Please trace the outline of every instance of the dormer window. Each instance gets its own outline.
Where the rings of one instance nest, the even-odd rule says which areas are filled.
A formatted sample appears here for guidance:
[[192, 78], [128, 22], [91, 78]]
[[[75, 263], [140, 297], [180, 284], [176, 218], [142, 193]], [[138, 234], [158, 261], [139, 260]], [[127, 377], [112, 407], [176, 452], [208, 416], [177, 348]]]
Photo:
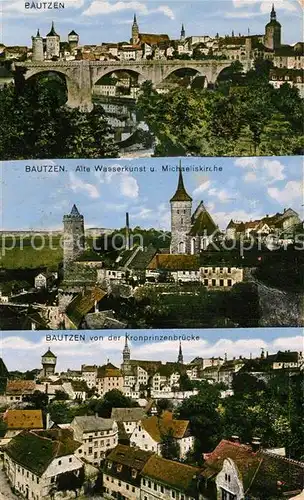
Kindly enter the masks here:
[[108, 461], [107, 466], [108, 469], [111, 469], [112, 467], [112, 462], [110, 461]]
[[136, 469], [132, 469], [132, 478], [136, 478], [137, 476], [137, 470]]
[[122, 466], [123, 465], [119, 464], [117, 466], [117, 472], [121, 472], [122, 470]]

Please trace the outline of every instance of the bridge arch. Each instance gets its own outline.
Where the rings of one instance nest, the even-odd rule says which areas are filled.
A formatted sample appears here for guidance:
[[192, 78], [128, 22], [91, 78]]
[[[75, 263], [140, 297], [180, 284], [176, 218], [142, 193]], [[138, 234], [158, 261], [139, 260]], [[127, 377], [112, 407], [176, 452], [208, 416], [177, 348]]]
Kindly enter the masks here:
[[92, 86], [96, 85], [97, 82], [103, 78], [103, 77], [108, 76], [113, 73], [120, 72], [131, 73], [135, 74], [139, 76], [141, 82], [147, 79], [148, 79], [143, 68], [136, 67], [132, 66], [133, 67], [122, 65], [117, 66], [112, 65], [114, 66], [110, 66], [103, 68], [98, 69], [94, 71], [94, 74], [92, 78]]
[[51, 73], [56, 74], [64, 78], [67, 90], [67, 94], [68, 98], [65, 105], [71, 108], [79, 108], [85, 111], [89, 111], [93, 108], [91, 97], [91, 89], [81, 88], [78, 72], [74, 73], [72, 69], [68, 66], [67, 67], [56, 65], [51, 65], [47, 66], [41, 66], [29, 68], [24, 74], [25, 81], [45, 73]]

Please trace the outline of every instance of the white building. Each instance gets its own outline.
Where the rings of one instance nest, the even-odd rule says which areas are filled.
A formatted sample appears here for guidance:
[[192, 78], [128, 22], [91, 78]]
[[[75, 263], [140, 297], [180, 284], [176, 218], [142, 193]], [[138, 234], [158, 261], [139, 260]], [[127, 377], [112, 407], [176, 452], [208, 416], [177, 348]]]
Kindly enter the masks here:
[[154, 416], [144, 419], [137, 423], [135, 428], [131, 435], [130, 440], [131, 446], [134, 446], [146, 451], [151, 451], [161, 456], [162, 441], [162, 437], [170, 433], [175, 440], [179, 447], [179, 458], [181, 459], [185, 458], [186, 454], [193, 448], [194, 442], [194, 437], [190, 435], [189, 421], [181, 420], [173, 420], [171, 412], [165, 412], [164, 416], [161, 418]]
[[[43, 498], [51, 498], [51, 494], [60, 475], [70, 472], [76, 475], [80, 474], [83, 464], [81, 460], [75, 456], [75, 452], [80, 444], [72, 439], [71, 432], [67, 430], [57, 429], [45, 431], [36, 431], [24, 432], [14, 437], [4, 449], [4, 469], [11, 486], [21, 497], [36, 500], [40, 500]], [[75, 492], [67, 492], [65, 499], [75, 497]]]
[[117, 422], [121, 422], [123, 424], [125, 432], [129, 435], [131, 435], [136, 427], [139, 421], [143, 419], [146, 415], [145, 414], [145, 410], [142, 408], [135, 407], [133, 408], [112, 408], [111, 418]]
[[82, 444], [77, 452], [79, 457], [85, 458], [88, 462], [98, 466], [103, 459], [106, 451], [115, 447], [118, 443], [118, 427], [116, 422], [112, 419], [106, 419], [96, 416], [78, 416], [73, 419], [70, 426], [74, 433], [74, 438]]

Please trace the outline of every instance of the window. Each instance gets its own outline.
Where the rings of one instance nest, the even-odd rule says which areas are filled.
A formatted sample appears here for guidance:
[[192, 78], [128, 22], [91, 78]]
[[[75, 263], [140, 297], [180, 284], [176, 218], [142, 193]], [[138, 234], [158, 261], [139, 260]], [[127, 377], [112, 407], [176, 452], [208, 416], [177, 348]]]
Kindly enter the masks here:
[[231, 273], [231, 268], [228, 268], [227, 271], [229, 273]]
[[149, 479], [148, 483], [148, 487], [151, 488], [151, 481]]
[[133, 485], [132, 490], [132, 492], [135, 492], [135, 487]]
[[154, 490], [157, 491], [157, 485], [158, 484], [154, 483]]
[[129, 484], [126, 484], [126, 489], [129, 490]]
[[208, 286], [208, 279], [204, 279], [204, 286]]
[[232, 286], [232, 281], [233, 280], [229, 279], [227, 281], [228, 286]]
[[220, 286], [224, 286], [224, 280], [222, 279], [220, 279], [219, 284], [220, 282]]
[[212, 279], [212, 286], [216, 286], [216, 280], [214, 279]]
[[143, 480], [143, 484], [145, 487], [146, 484], [146, 480], [144, 478]]
[[72, 462], [72, 458], [70, 456], [69, 460], [70, 464]]
[[160, 489], [161, 493], [164, 493], [164, 488], [161, 484]]
[[137, 471], [134, 469], [132, 469], [132, 478], [136, 478], [137, 476]]
[[91, 447], [89, 447], [88, 452], [88, 453], [90, 456], [93, 452], [93, 448]]
[[171, 494], [172, 498], [176, 498], [176, 494], [174, 490], [172, 490]]
[[119, 464], [117, 466], [117, 471], [120, 472], [121, 472], [122, 468], [122, 466], [123, 465]]

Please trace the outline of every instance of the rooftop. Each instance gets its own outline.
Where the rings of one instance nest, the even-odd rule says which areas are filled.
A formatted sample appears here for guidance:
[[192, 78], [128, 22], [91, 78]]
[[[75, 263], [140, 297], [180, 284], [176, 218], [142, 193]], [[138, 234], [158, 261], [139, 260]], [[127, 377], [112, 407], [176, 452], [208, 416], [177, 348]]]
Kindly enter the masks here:
[[39, 476], [43, 474], [54, 459], [64, 456], [73, 454], [81, 444], [73, 439], [71, 431], [67, 429], [54, 429], [45, 431], [24, 431], [13, 438], [5, 448], [4, 450], [10, 457], [14, 461]]
[[106, 419], [101, 417], [95, 416], [75, 416], [71, 424], [71, 425], [76, 424], [83, 432], [87, 432], [105, 430], [111, 430], [113, 427], [113, 423], [114, 423], [113, 419]]
[[42, 412], [41, 410], [32, 410], [14, 409], [10, 409], [5, 412], [3, 419], [7, 424], [7, 429], [43, 429], [43, 425]]
[[175, 193], [171, 199], [170, 198], [170, 202], [181, 201], [192, 201], [192, 199], [188, 194], [185, 189], [183, 179], [181, 165], [179, 171], [179, 176], [177, 189]]
[[179, 439], [184, 437], [188, 429], [189, 425], [189, 421], [185, 420], [174, 420], [171, 418], [160, 418], [157, 416], [153, 416], [148, 418], [141, 420], [141, 425], [152, 438], [155, 442], [161, 442], [163, 435], [171, 431], [174, 438]]
[[114, 420], [118, 422], [123, 422], [138, 421], [144, 418], [145, 416], [145, 410], [142, 408], [114, 408], [112, 409], [111, 418]]
[[199, 474], [199, 470], [198, 468], [183, 464], [179, 462], [168, 460], [156, 455], [151, 457], [143, 468], [142, 475], [147, 476], [179, 490], [190, 493], [195, 490], [196, 484], [196, 478]]

